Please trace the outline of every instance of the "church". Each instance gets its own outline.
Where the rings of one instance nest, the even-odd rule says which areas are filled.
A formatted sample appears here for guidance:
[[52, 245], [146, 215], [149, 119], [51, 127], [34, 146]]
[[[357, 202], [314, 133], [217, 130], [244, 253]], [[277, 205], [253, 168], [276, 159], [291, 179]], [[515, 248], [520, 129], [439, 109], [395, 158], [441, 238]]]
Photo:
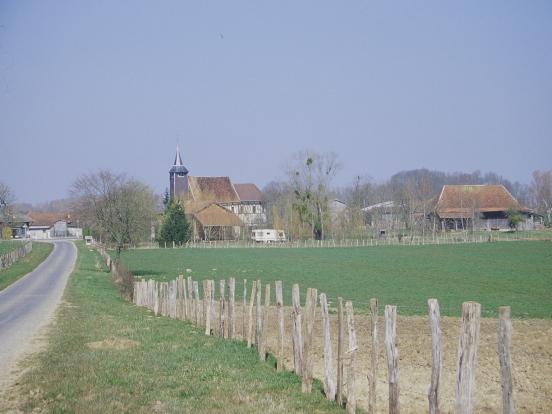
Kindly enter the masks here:
[[254, 183], [234, 184], [228, 176], [214, 177], [203, 177], [190, 175], [188, 170], [183, 164], [178, 145], [173, 165], [169, 171], [169, 191], [171, 199], [178, 200], [183, 203], [186, 213], [191, 217], [194, 233], [193, 240], [220, 240], [239, 239], [242, 231], [264, 226], [266, 222], [266, 214], [263, 194]]

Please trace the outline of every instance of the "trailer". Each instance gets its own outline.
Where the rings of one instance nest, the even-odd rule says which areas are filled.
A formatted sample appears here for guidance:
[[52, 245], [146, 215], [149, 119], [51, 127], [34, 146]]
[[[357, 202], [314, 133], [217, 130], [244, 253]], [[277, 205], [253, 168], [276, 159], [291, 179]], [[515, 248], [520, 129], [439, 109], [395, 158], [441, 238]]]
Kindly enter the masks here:
[[256, 229], [252, 230], [251, 239], [256, 242], [261, 243], [266, 243], [285, 242], [286, 238], [285, 234], [283, 230], [271, 229]]

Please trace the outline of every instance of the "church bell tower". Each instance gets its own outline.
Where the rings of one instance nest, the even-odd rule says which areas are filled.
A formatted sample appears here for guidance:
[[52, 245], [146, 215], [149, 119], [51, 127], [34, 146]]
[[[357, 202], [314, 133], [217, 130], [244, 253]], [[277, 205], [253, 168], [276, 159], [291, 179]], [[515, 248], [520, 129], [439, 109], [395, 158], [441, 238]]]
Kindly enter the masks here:
[[170, 198], [174, 199], [180, 196], [184, 193], [188, 191], [188, 169], [183, 165], [178, 144], [176, 147], [176, 153], [173, 166], [169, 171], [170, 181]]

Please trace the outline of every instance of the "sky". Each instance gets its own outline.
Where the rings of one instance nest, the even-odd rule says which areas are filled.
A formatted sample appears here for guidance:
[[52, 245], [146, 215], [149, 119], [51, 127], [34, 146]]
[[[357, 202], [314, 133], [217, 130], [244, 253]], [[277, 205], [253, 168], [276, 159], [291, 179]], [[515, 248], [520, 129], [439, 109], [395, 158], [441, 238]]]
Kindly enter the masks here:
[[11, 187], [19, 201], [38, 202], [66, 197], [71, 184], [78, 175], [104, 169], [126, 173], [149, 184], [159, 194], [168, 186], [168, 172], [173, 162], [176, 143], [180, 145], [183, 161], [192, 176], [230, 176], [234, 182], [254, 182], [261, 188], [272, 180], [285, 178], [286, 165], [294, 153], [306, 149], [337, 153], [341, 166], [335, 185], [347, 185], [358, 175], [384, 180], [400, 170], [426, 168], [447, 171], [494, 171], [511, 180], [529, 184], [533, 169], [552, 169], [552, 1], [536, 1], [391, 2], [383, 1], [220, 1], [34, 1], [0, 0], [0, 180]]

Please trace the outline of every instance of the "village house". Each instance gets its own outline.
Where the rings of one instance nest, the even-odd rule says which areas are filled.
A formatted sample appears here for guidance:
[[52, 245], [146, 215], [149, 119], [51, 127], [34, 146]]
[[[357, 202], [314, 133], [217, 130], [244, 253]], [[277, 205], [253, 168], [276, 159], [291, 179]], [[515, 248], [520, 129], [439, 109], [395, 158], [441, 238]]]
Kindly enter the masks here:
[[191, 218], [194, 231], [194, 240], [218, 240], [239, 239], [241, 231], [244, 227], [247, 235], [251, 228], [263, 227], [266, 222], [266, 214], [263, 194], [253, 183], [235, 184], [227, 176], [213, 177], [189, 176], [189, 171], [183, 164], [179, 150], [177, 145], [174, 163], [169, 172], [169, 192], [172, 199], [180, 200], [183, 204], [186, 212]]
[[462, 230], [466, 229], [491, 230], [505, 230], [510, 228], [509, 214], [517, 213], [523, 218], [518, 226], [519, 229], [529, 230], [534, 229], [542, 225], [542, 217], [536, 215], [533, 211], [519, 203], [503, 185], [445, 185], [436, 201], [430, 217], [442, 230]]
[[71, 238], [82, 238], [83, 233], [78, 221], [68, 213], [55, 213], [33, 212], [28, 212], [28, 216], [30, 220], [30, 224], [27, 231], [27, 237], [34, 239]]

